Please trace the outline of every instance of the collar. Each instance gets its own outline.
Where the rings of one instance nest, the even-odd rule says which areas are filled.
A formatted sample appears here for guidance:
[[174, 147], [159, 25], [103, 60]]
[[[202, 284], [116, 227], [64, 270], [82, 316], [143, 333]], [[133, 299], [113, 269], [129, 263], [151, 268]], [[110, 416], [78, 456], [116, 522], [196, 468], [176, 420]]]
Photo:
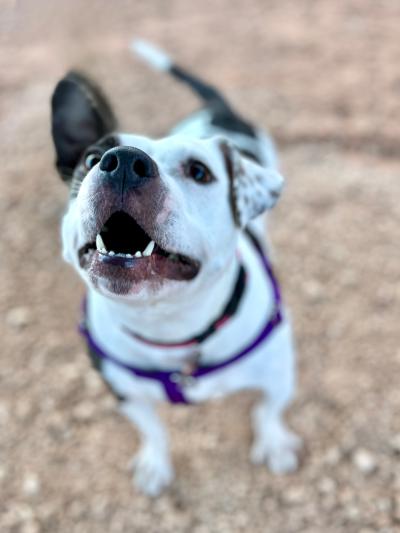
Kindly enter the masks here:
[[245, 291], [247, 273], [241, 264], [239, 270], [234, 288], [230, 298], [219, 317], [209, 324], [200, 334], [179, 342], [173, 342], [167, 343], [151, 340], [131, 331], [131, 330], [125, 327], [125, 331], [137, 339], [146, 344], [163, 348], [178, 348], [198, 345], [202, 343], [225, 324], [230, 318], [232, 318], [238, 309]]

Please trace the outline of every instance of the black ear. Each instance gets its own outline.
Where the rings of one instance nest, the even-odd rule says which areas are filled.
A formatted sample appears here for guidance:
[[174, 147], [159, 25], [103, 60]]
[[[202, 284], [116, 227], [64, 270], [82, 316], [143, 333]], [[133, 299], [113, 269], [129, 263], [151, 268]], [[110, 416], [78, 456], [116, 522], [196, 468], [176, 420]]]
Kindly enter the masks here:
[[116, 122], [108, 102], [97, 87], [83, 75], [75, 72], [70, 72], [58, 83], [54, 91], [51, 102], [52, 116], [52, 134], [57, 156], [56, 166], [63, 180], [67, 181], [71, 179], [75, 167], [85, 149], [108, 133], [115, 130]]

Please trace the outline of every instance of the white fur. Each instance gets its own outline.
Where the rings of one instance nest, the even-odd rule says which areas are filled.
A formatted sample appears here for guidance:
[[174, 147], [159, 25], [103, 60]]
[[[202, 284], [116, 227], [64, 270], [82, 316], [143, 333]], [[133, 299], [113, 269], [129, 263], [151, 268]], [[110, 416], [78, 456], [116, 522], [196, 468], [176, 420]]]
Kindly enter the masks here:
[[169, 56], [159, 49], [150, 43], [144, 40], [137, 39], [131, 42], [130, 48], [134, 52], [156, 70], [166, 71], [172, 66], [172, 62]]
[[[145, 368], [169, 369], [181, 367], [192, 353], [191, 348], [161, 348], [144, 344], [127, 333], [126, 327], [145, 337], [163, 342], [180, 341], [199, 333], [221, 313], [233, 289], [240, 261], [244, 264], [247, 275], [247, 285], [238, 313], [201, 345], [201, 364], [214, 364], [229, 357], [251, 342], [269, 318], [273, 305], [273, 290], [257, 253], [247, 238], [234, 223], [229, 198], [229, 183], [220, 148], [220, 138], [207, 138], [207, 113], [197, 115], [191, 126], [197, 137], [188, 133], [190, 120], [179, 129], [181, 134], [156, 141], [128, 134], [120, 135], [121, 143], [141, 148], [157, 162], [163, 184], [169, 193], [159, 220], [165, 244], [202, 261], [202, 267], [197, 277], [191, 282], [169, 281], [157, 290], [143, 284], [140, 291], [123, 297], [110, 294], [103, 286], [96, 290], [78, 264], [77, 251], [87, 240], [86, 227], [94, 213], [91, 205], [97, 186], [96, 166], [86, 177], [76, 199], [72, 200], [63, 221], [62, 233], [65, 259], [74, 265], [88, 285], [88, 324], [92, 335], [100, 347], [118, 360]], [[192, 402], [197, 403], [245, 389], [257, 389], [263, 391], [263, 398], [253, 414], [254, 441], [251, 452], [251, 461], [267, 464], [273, 472], [290, 472], [296, 468], [299, 440], [285, 426], [281, 416], [293, 396], [295, 379], [294, 356], [290, 323], [285, 313], [283, 322], [264, 343], [248, 356], [218, 372], [212, 373], [184, 387], [185, 396]], [[104, 377], [114, 390], [126, 398], [120, 409], [137, 427], [143, 436], [143, 445], [134, 462], [134, 480], [137, 488], [154, 497], [170, 484], [174, 476], [165, 431], [155, 412], [155, 402], [166, 400], [165, 392], [158, 382], [136, 377], [111, 362], [104, 362], [102, 373]], [[261, 133], [254, 141], [263, 155], [263, 167], [256, 165], [258, 173], [264, 173], [264, 188], [257, 193], [264, 198], [264, 207], [272, 207], [271, 190], [278, 188], [273, 146], [268, 137]], [[218, 179], [211, 186], [200, 186], [180, 174], [180, 162], [189, 156], [198, 157], [208, 165]], [[229, 139], [238, 145], [249, 140], [234, 137]], [[251, 222], [262, 233], [259, 220]], [[244, 168], [252, 170], [245, 161]]]

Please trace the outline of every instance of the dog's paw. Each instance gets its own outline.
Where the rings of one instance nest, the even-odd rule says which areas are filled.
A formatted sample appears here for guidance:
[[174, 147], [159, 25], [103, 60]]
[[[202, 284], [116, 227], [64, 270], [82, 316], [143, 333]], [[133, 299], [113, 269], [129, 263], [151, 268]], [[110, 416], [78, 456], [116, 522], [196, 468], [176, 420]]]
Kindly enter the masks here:
[[133, 482], [137, 489], [148, 496], [155, 497], [159, 496], [163, 490], [169, 486], [173, 480], [174, 476], [173, 469], [168, 457], [159, 453], [152, 447], [144, 446], [132, 460], [130, 465], [134, 472], [133, 477]]
[[282, 426], [278, 431], [271, 432], [268, 437], [264, 434], [256, 437], [250, 452], [250, 459], [253, 464], [266, 464], [273, 474], [282, 474], [291, 473], [297, 470], [299, 465], [298, 453], [302, 447], [302, 440], [296, 435]]

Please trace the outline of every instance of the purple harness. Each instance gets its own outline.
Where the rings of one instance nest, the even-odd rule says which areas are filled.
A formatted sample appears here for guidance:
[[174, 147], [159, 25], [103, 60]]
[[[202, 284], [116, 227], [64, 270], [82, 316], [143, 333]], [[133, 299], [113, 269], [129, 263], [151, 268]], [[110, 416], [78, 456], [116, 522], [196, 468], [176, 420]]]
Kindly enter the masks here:
[[259, 345], [264, 342], [282, 321], [281, 298], [278, 282], [274, 275], [272, 268], [260, 244], [254, 235], [247, 230], [247, 234], [253, 243], [259, 255], [266, 273], [272, 284], [274, 297], [274, 308], [263, 328], [252, 342], [240, 352], [221, 362], [211, 366], [200, 366], [190, 373], [185, 373], [180, 370], [163, 371], [151, 370], [147, 370], [124, 363], [116, 359], [103, 351], [97, 344], [91, 335], [87, 327], [85, 318], [85, 309], [83, 320], [79, 328], [81, 333], [86, 339], [90, 352], [99, 360], [109, 361], [128, 371], [132, 374], [138, 377], [154, 380], [160, 383], [163, 387], [168, 398], [171, 403], [181, 403], [188, 404], [190, 403], [185, 397], [182, 387], [189, 384], [197, 379], [222, 369], [238, 361], [253, 351]]

